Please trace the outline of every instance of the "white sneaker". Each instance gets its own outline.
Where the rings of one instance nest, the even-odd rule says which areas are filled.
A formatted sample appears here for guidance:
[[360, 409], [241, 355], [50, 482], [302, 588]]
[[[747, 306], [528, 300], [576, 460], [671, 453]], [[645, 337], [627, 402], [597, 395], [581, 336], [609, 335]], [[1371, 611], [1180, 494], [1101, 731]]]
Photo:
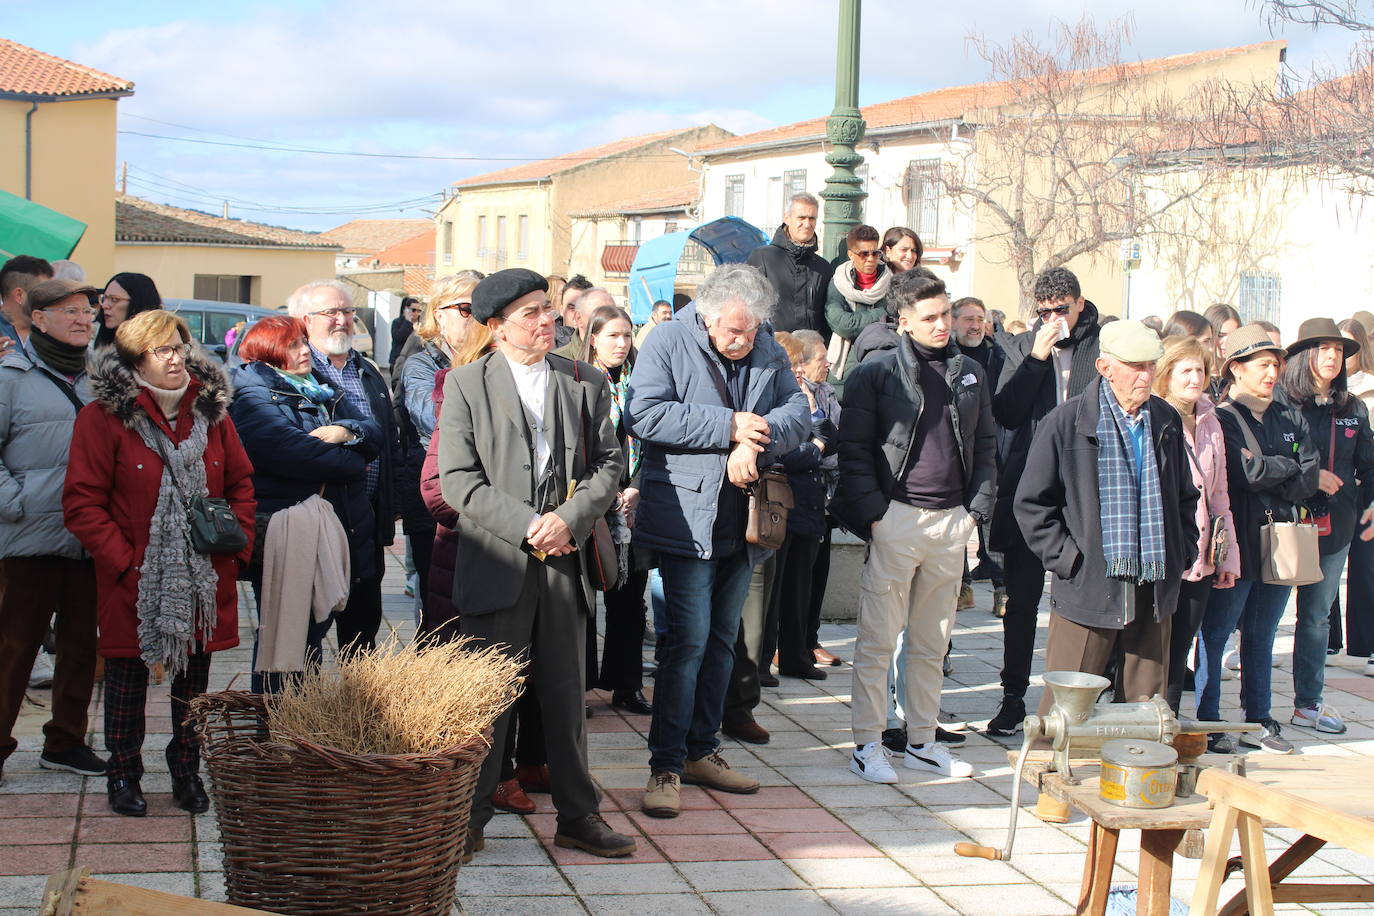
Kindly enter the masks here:
[[1366, 662], [1363, 674], [1368, 677], [1374, 677], [1374, 657], [1370, 657]]
[[856, 748], [851, 757], [849, 767], [852, 772], [871, 782], [890, 784], [898, 782], [898, 778], [881, 743], [876, 741]]
[[28, 683], [29, 687], [35, 689], [44, 689], [51, 688], [53, 684], [54, 670], [52, 658], [47, 652], [40, 649], [36, 656]]
[[1222, 669], [1222, 678], [1226, 680], [1235, 679], [1241, 667], [1241, 660], [1238, 648], [1230, 648], [1224, 652], [1221, 663]]
[[969, 777], [973, 775], [972, 765], [957, 756], [945, 745], [936, 742], [932, 742], [921, 746], [907, 745], [904, 757], [904, 766], [910, 769], [926, 770], [953, 777]]
[[1293, 725], [1331, 734], [1342, 734], [1347, 731], [1347, 727], [1338, 713], [1332, 708], [1324, 705], [1320, 707], [1296, 708], [1290, 721]]

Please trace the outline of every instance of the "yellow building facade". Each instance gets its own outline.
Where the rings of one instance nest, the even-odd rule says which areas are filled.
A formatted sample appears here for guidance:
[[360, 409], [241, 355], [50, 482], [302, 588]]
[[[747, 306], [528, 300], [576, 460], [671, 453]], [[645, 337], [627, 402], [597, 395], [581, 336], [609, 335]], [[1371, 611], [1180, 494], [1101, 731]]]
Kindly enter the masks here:
[[0, 38], [0, 137], [0, 188], [86, 223], [86, 232], [71, 256], [98, 283], [115, 272], [115, 192], [117, 100], [133, 93], [133, 83]]
[[127, 195], [117, 195], [116, 270], [144, 273], [153, 279], [164, 297], [233, 301], [269, 308], [279, 308], [297, 287], [311, 281], [333, 279], [339, 246], [314, 233], [300, 232], [163, 205]]

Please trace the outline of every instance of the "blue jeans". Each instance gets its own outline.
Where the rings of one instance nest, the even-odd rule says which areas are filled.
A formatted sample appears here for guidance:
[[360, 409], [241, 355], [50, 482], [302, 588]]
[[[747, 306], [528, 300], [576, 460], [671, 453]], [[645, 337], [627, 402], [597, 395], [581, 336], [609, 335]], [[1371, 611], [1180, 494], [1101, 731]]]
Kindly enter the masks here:
[[1214, 589], [1209, 599], [1200, 632], [1198, 669], [1195, 683], [1198, 719], [1218, 721], [1221, 674], [1221, 659], [1229, 634], [1239, 625], [1241, 632], [1241, 699], [1246, 721], [1259, 722], [1270, 719], [1272, 649], [1277, 629], [1292, 588], [1239, 578], [1231, 589]]
[[716, 735], [722, 719], [725, 696], [733, 666], [742, 608], [753, 573], [746, 548], [723, 557], [708, 560], [661, 554], [659, 570], [664, 584], [664, 631], [659, 640], [659, 665], [655, 681], [652, 723], [648, 738], [651, 770], [681, 773], [686, 759], [699, 759], [718, 748]]
[[1338, 593], [1342, 574], [1350, 548], [1348, 544], [1338, 551], [1321, 557], [1322, 582], [1299, 587], [1297, 591], [1297, 619], [1293, 657], [1293, 676], [1296, 708], [1319, 708], [1322, 704], [1324, 685], [1324, 669], [1328, 643], [1331, 606]]

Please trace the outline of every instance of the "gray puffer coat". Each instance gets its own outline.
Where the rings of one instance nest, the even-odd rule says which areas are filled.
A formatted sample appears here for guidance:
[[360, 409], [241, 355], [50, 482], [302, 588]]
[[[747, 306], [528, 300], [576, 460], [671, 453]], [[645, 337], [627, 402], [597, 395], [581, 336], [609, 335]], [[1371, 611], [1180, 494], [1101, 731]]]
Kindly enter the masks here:
[[[33, 556], [57, 556], [78, 559], [86, 555], [78, 540], [64, 526], [62, 494], [77, 409], [57, 383], [67, 384], [66, 378], [15, 347], [0, 360], [0, 557]], [[93, 397], [84, 371], [75, 382], [74, 393], [84, 405]]]

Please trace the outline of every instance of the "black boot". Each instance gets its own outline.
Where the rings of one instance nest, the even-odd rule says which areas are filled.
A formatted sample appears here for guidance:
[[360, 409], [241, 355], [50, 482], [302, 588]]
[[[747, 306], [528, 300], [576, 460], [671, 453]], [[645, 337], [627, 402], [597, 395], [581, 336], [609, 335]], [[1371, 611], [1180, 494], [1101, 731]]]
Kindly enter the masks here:
[[619, 708], [636, 715], [652, 715], [652, 707], [640, 690], [633, 691], [613, 691], [611, 702], [612, 707]]
[[114, 812], [121, 815], [133, 817], [145, 817], [147, 812], [147, 806], [138, 780], [114, 779], [108, 782], [107, 791], [109, 805]]
[[202, 781], [198, 775], [193, 774], [181, 779], [173, 779], [172, 786], [172, 793], [175, 804], [182, 809], [194, 814], [204, 813], [209, 807], [209, 800], [204, 788]]

